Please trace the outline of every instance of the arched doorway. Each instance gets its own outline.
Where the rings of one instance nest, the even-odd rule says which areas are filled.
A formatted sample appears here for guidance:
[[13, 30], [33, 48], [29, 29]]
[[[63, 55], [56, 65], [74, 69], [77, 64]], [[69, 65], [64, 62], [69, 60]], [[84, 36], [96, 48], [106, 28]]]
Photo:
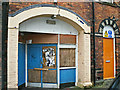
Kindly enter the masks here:
[[115, 42], [114, 31], [112, 27], [110, 26], [105, 26], [103, 29], [103, 38], [104, 36], [103, 41], [103, 60], [104, 58], [103, 62], [104, 61], [103, 71], [104, 75], [103, 73], [104, 79], [115, 78]]
[[115, 52], [115, 38], [116, 34], [119, 34], [119, 29], [116, 23], [113, 19], [108, 18], [103, 20], [102, 21], [100, 24], [99, 28], [99, 32], [103, 34], [103, 79], [106, 79], [115, 78], [116, 72], [116, 68], [115, 64], [116, 66], [116, 62], [115, 58], [116, 60], [115, 55], [116, 57]]
[[[67, 23], [59, 19], [51, 19], [51, 17], [45, 17], [45, 14], [44, 17], [36, 17], [28, 20], [20, 24], [20, 26], [19, 33], [20, 31], [19, 40], [19, 44], [26, 44], [26, 48], [27, 52], [25, 52], [27, 55], [26, 61], [23, 62], [27, 62], [25, 66], [26, 66], [27, 69], [25, 70], [29, 73], [26, 73], [26, 78], [27, 78], [26, 82], [26, 86], [39, 87], [57, 88], [58, 86], [57, 87], [58, 84], [73, 83], [74, 86], [76, 82], [77, 69], [77, 65], [78, 59], [77, 61], [78, 55], [77, 57], [78, 43], [78, 32], [74, 27]], [[25, 53], [23, 52], [19, 52], [18, 54]], [[23, 61], [20, 58], [20, 57], [17, 59]], [[18, 82], [22, 79], [21, 77], [20, 80], [18, 78]], [[20, 66], [18, 62], [18, 64], [21, 69], [21, 64]], [[19, 71], [18, 72], [21, 70], [19, 69], [18, 68]]]
[[[26, 44], [30, 44], [31, 41], [35, 42], [36, 38], [33, 39], [33, 37], [38, 36], [38, 38], [41, 36], [45, 37], [50, 39], [51, 35], [54, 37], [57, 37], [57, 41], [56, 43], [53, 41], [54, 43], [55, 48], [52, 49], [54, 49], [57, 56], [53, 58], [56, 58], [56, 67], [54, 68], [56, 71], [56, 83], [55, 87], [59, 88], [61, 83], [65, 83], [70, 80], [70, 82], [74, 82], [76, 86], [80, 84], [78, 83], [86, 84], [84, 83], [91, 84], [90, 79], [90, 27], [85, 23], [83, 19], [77, 15], [69, 11], [62, 9], [64, 8], [50, 7], [37, 7], [21, 12], [13, 17], [9, 17], [9, 21], [8, 40], [8, 73], [8, 87], [19, 87], [16, 85], [19, 81], [19, 76], [17, 76], [19, 73], [18, 71], [19, 63], [17, 63], [18, 55], [18, 35], [19, 31], [20, 31], [20, 35], [29, 35], [27, 36], [32, 38], [30, 38], [27, 39], [28, 43]], [[61, 61], [63, 61], [59, 59], [63, 58], [61, 53], [65, 53], [64, 52], [70, 55], [70, 53], [75, 53], [70, 57], [75, 57], [74, 61], [74, 67], [65, 67], [67, 66], [60, 67]], [[39, 52], [39, 50], [43, 51], [43, 46], [46, 50], [47, 45], [49, 46], [48, 44], [42, 43], [42, 45], [38, 46], [33, 45], [25, 45], [31, 48], [37, 47], [39, 47], [34, 50], [30, 50], [32, 51], [36, 51], [29, 54], [31, 54], [32, 58], [38, 57], [39, 55], [34, 57], [35, 52]], [[26, 76], [25, 81], [27, 87], [28, 84], [28, 80], [27, 75], [28, 65], [26, 66], [25, 64], [26, 70]], [[71, 74], [70, 78], [68, 77], [67, 76], [68, 79], [66, 80], [62, 79], [64, 76], [64, 74], [68, 74], [69, 73]], [[14, 72], [10, 71], [10, 69], [13, 64], [16, 67]], [[11, 80], [9, 77], [13, 77], [13, 76], [17, 78], [15, 79], [13, 80], [16, 81], [11, 84]], [[41, 84], [44, 88], [44, 84], [43, 81], [44, 77], [42, 77], [41, 80], [39, 79], [43, 84]], [[57, 15], [56, 19], [51, 19], [51, 15], [52, 17], [53, 15]], [[42, 67], [42, 69], [40, 69], [40, 71], [45, 70], [49, 70]], [[11, 53], [9, 52], [13, 49], [13, 47], [15, 52]], [[28, 54], [24, 57], [28, 58], [29, 57]], [[41, 39], [42, 41], [45, 42], [45, 39]], [[44, 76], [44, 75], [40, 73], [40, 76]], [[43, 22], [47, 25], [44, 26]], [[39, 83], [39, 85], [36, 84], [36, 85], [41, 87]], [[26, 52], [27, 50], [29, 48], [26, 48]], [[26, 62], [27, 64], [31, 62]], [[58, 27], [55, 26], [58, 24]], [[50, 41], [52, 40], [54, 40], [55, 39], [51, 39]], [[45, 27], [49, 27], [49, 29], [47, 28]], [[13, 60], [15, 61], [11, 61], [11, 59]], [[72, 81], [70, 79], [72, 77]], [[35, 69], [36, 67], [32, 68]], [[14, 56], [14, 57], [11, 56], [15, 55]], [[58, 13], [59, 10], [59, 15]], [[39, 19], [42, 18], [41, 20]], [[42, 22], [43, 19], [44, 21]], [[50, 42], [48, 43], [51, 44]], [[71, 42], [69, 43], [66, 42]], [[50, 48], [52, 47], [51, 45]], [[41, 53], [41, 55], [40, 58], [42, 55]], [[72, 72], [73, 74], [70, 73]], [[52, 32], [51, 30], [52, 28]], [[79, 54], [79, 58], [78, 56]]]

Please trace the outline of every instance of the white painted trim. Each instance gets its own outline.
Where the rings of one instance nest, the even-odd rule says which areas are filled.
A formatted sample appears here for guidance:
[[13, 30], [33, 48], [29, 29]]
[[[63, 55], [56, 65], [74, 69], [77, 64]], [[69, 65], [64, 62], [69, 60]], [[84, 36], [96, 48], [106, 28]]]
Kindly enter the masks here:
[[[57, 88], [57, 84], [54, 84], [50, 83], [52, 84], [44, 83], [43, 84], [43, 88]], [[33, 87], [41, 87], [41, 83], [32, 83], [28, 82], [28, 86]]]
[[25, 48], [25, 87], [27, 87], [27, 43], [26, 41]]
[[[29, 31], [23, 30], [19, 32], [25, 32], [38, 33], [45, 33], [49, 34], [47, 33], [52, 34], [61, 34], [61, 33], [51, 32], [53, 33], [49, 32], [36, 31]], [[62, 33], [64, 35], [77, 35], [79, 34], [69, 33]]]
[[59, 70], [60, 65], [59, 60], [59, 49], [60, 39], [60, 35], [58, 33], [58, 50], [57, 57], [58, 69], [57, 70], [58, 74], [57, 72], [58, 80], [58, 84], [57, 88], [61, 87], [60, 86], [60, 70], [59, 72], [60, 68]]
[[75, 85], [77, 86], [78, 80], [78, 34], [76, 37], [76, 53], [75, 56], [76, 54], [75, 60], [76, 58], [76, 81]]
[[57, 84], [51, 84], [53, 83], [47, 84], [49, 83], [43, 83], [43, 88], [57, 88]]
[[17, 43], [24, 44], [26, 43], [20, 42]]
[[62, 46], [62, 44], [58, 47], [61, 48], [76, 48], [76, 45], [67, 45], [63, 44]]
[[60, 69], [75, 69], [77, 67], [60, 67]]
[[115, 37], [117, 38], [120, 37], [120, 35], [116, 35]]
[[[24, 21], [37, 16], [44, 15], [57, 15], [58, 13], [59, 10], [60, 12], [59, 13], [61, 17], [66, 18], [73, 21], [74, 22], [81, 27], [84, 31], [84, 32], [89, 33], [90, 33], [90, 26], [89, 26], [80, 18], [74, 14], [70, 12], [63, 9], [60, 9], [56, 7], [36, 7], [38, 8], [33, 8], [22, 12], [13, 17], [9, 17], [8, 20], [9, 18], [8, 23], [8, 28], [14, 27], [19, 28], [19, 24], [23, 22], [24, 22]], [[82, 20], [81, 21], [85, 23], [83, 24], [78, 20]]]
[[41, 87], [41, 83], [32, 83], [28, 82], [28, 86], [31, 87]]

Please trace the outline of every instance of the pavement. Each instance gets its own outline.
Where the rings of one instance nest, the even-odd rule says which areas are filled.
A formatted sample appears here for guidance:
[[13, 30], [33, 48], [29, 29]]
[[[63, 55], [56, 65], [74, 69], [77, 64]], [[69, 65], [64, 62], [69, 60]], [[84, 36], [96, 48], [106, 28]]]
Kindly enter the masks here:
[[19, 88], [19, 90], [107, 90], [113, 81], [113, 79], [110, 79], [106, 80], [102, 80], [96, 81], [96, 86], [86, 87], [82, 88], [75, 86], [67, 87], [59, 89], [55, 88], [37, 88], [31, 87], [23, 88]]

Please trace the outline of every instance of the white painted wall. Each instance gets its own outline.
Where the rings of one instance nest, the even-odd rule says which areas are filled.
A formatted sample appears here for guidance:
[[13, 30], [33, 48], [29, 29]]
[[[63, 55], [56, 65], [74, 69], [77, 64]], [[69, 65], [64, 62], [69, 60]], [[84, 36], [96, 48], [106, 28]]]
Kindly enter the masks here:
[[[44, 33], [48, 33], [63, 34], [70, 34], [77, 35], [78, 33], [78, 31], [71, 25], [61, 20], [57, 19], [52, 19], [49, 17], [35, 17], [37, 18], [33, 18], [26, 21], [20, 24], [20, 31], [27, 32], [33, 32]], [[46, 20], [52, 20], [56, 21], [56, 22], [55, 26], [54, 24], [48, 24], [47, 25]]]

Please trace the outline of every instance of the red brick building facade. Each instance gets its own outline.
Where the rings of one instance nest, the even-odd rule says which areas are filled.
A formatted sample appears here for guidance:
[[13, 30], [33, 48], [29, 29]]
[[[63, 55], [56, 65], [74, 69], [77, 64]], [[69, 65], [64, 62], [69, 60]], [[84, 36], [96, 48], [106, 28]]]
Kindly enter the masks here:
[[[96, 53], [95, 52], [96, 58], [96, 79], [98, 79], [96, 80], [103, 79], [103, 38], [102, 34], [101, 34], [98, 32], [100, 23], [101, 23], [101, 21], [105, 19], [110, 17], [112, 19], [114, 15], [115, 19], [119, 19], [116, 22], [118, 26], [120, 31], [120, 3], [112, 3], [114, 4], [106, 3], [95, 3], [95, 41], [96, 39], [95, 43], [95, 47]], [[91, 27], [91, 34], [90, 32], [91, 36], [91, 75], [93, 75], [93, 45], [93, 28], [92, 30], [93, 23], [92, 25], [93, 20], [92, 11], [93, 13], [92, 7], [92, 3], [90, 2], [58, 2], [57, 5], [63, 7], [64, 7], [71, 10], [81, 16]], [[49, 2], [40, 2], [42, 3], [36, 2], [19, 2], [15, 3], [15, 2], [13, 3], [9, 3], [9, 14], [12, 14], [16, 12], [16, 11], [26, 7], [28, 7], [32, 5], [39, 4], [50, 4], [54, 5], [54, 3], [53, 2], [47, 3]], [[116, 68], [116, 75], [119, 71], [120, 73], [120, 35], [118, 34], [116, 34], [115, 43], [115, 52]]]

